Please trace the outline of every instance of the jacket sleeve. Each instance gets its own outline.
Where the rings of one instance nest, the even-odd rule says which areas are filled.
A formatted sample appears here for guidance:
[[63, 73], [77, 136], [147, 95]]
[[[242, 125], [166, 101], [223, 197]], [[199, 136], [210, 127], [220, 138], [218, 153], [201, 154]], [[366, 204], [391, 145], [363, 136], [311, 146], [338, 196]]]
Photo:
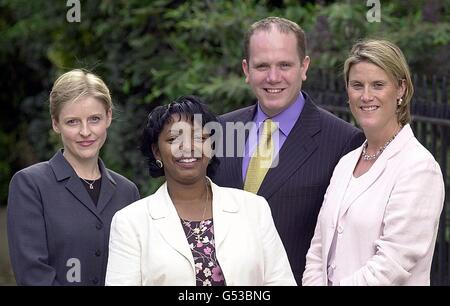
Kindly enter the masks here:
[[133, 186], [133, 195], [132, 202], [129, 203], [132, 203], [139, 200], [140, 198], [139, 190], [138, 189], [136, 185], [134, 183]]
[[320, 212], [319, 215], [315, 230], [314, 235], [311, 241], [311, 244], [306, 256], [306, 265], [305, 270], [303, 274], [302, 283], [303, 286], [319, 286], [323, 285], [323, 277], [322, 246], [322, 241], [320, 223]]
[[392, 285], [401, 284], [410, 276], [410, 272], [417, 262], [426, 255], [429, 250], [433, 249], [437, 234], [439, 219], [444, 200], [444, 186], [441, 172], [438, 164], [432, 158], [417, 162], [403, 171], [404, 175], [400, 176], [394, 186], [386, 208], [383, 223], [383, 229], [379, 239], [375, 241], [376, 254], [368, 260], [366, 264], [354, 273], [340, 280], [340, 285]]
[[338, 164], [335, 169], [324, 197], [323, 203], [319, 212], [314, 233], [310, 246], [306, 256], [306, 263], [305, 270], [303, 274], [302, 283], [303, 286], [323, 286], [328, 285], [323, 282], [323, 262], [322, 253], [323, 241], [321, 224], [322, 216], [327, 205], [327, 200], [332, 188], [338, 176], [336, 175], [339, 164]]
[[293, 286], [297, 285], [284, 247], [277, 231], [272, 217], [270, 208], [265, 198], [259, 197], [262, 202], [261, 221], [261, 227], [260, 231], [262, 240], [264, 256], [264, 286]]
[[337, 182], [340, 178], [340, 175], [336, 173], [341, 173], [341, 167], [343, 159], [342, 158], [335, 168], [328, 187], [327, 188], [321, 208], [319, 212], [313, 237], [311, 241], [310, 247], [307, 253], [305, 269], [302, 280], [302, 285], [307, 286], [323, 286], [327, 285], [323, 279], [324, 272], [323, 269], [324, 265], [323, 260], [323, 246], [324, 240], [322, 234], [322, 227], [321, 223], [324, 222], [324, 218], [325, 210], [328, 209], [330, 204], [328, 199], [331, 193], [333, 193]]
[[41, 196], [38, 186], [33, 179], [31, 173], [22, 170], [14, 175], [10, 183], [8, 196], [7, 217], [7, 228], [10, 257], [17, 285], [60, 285], [56, 280], [56, 272], [54, 268], [49, 265], [49, 255], [47, 245], [47, 236]]
[[140, 245], [138, 240], [139, 236], [134, 230], [128, 217], [121, 210], [115, 214], [112, 220], [111, 227], [109, 247], [109, 256], [108, 260], [105, 284], [107, 286], [138, 286], [142, 285], [141, 274]]

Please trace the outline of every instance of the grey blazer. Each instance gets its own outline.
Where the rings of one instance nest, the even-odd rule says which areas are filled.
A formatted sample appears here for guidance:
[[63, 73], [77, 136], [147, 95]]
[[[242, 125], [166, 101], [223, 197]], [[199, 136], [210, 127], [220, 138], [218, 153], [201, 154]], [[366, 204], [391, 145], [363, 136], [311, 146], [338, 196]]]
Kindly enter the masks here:
[[7, 215], [7, 227], [10, 255], [13, 270], [18, 285], [103, 285], [106, 273], [109, 240], [110, 224], [113, 216], [118, 210], [139, 199], [139, 193], [136, 185], [124, 177], [106, 168], [100, 159], [99, 165], [102, 176], [100, 196], [96, 207], [74, 170], [66, 160], [60, 149], [49, 161], [36, 164], [17, 172], [12, 178], [9, 188]]
[[[306, 256], [314, 231], [318, 214], [322, 204], [325, 192], [333, 172], [334, 168], [342, 156], [361, 145], [364, 139], [364, 135], [359, 129], [316, 106], [308, 95], [302, 91], [305, 98], [305, 104], [300, 116], [279, 152], [279, 163], [277, 167], [269, 169], [257, 194], [265, 197], [271, 208], [275, 224], [285, 247], [297, 283], [301, 285], [302, 275], [305, 268]], [[244, 184], [242, 176], [242, 157], [219, 158], [220, 165], [212, 179], [218, 186], [238, 188], [242, 189]], [[222, 123], [231, 122], [241, 122], [245, 124], [253, 119], [256, 109], [256, 104], [221, 116]], [[225, 141], [219, 149], [226, 153]], [[234, 151], [238, 147], [235, 142]], [[227, 138], [226, 132], [223, 139]]]

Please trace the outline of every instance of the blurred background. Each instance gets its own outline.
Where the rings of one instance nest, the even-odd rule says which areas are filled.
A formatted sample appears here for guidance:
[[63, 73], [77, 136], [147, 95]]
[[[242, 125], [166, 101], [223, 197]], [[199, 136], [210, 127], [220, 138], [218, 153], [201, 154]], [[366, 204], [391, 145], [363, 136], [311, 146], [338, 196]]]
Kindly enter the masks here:
[[[139, 136], [148, 112], [155, 106], [168, 103], [180, 95], [193, 94], [201, 96], [218, 115], [255, 102], [254, 98], [244, 81], [241, 65], [244, 33], [251, 23], [268, 16], [281, 16], [296, 22], [307, 32], [308, 52], [312, 60], [308, 77], [303, 87], [317, 103], [348, 121], [353, 121], [346, 106], [346, 96], [341, 72], [346, 55], [354, 42], [365, 37], [389, 39], [399, 45], [407, 57], [414, 79], [416, 92], [412, 102], [413, 128], [419, 139], [433, 154], [440, 164], [446, 181], [446, 206], [442, 215], [432, 274], [432, 285], [450, 285], [449, 227], [450, 123], [449, 86], [450, 1], [427, 0], [371, 1], [249, 1], [91, 0], [87, 1], [45, 0], [0, 0], [0, 101], [3, 108], [0, 114], [0, 285], [14, 285], [14, 280], [8, 258], [5, 218], [9, 181], [15, 172], [34, 163], [49, 159], [60, 146], [58, 138], [52, 131], [48, 107], [48, 96], [54, 80], [62, 73], [74, 68], [85, 68], [99, 75], [109, 87], [117, 109], [107, 142], [102, 151], [102, 157], [108, 167], [128, 177], [138, 185], [142, 197], [152, 193], [162, 182], [149, 178], [146, 172], [145, 162], [137, 149]], [[78, 16], [75, 10], [80, 3]]]

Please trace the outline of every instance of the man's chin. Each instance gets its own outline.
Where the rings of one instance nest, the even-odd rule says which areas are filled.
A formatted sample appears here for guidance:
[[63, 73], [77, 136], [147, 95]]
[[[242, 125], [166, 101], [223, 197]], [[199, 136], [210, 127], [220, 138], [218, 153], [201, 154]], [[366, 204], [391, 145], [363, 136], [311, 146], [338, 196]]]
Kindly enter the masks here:
[[284, 110], [289, 107], [290, 104], [285, 101], [286, 100], [280, 99], [276, 99], [278, 100], [266, 100], [262, 103], [260, 103], [260, 105], [262, 109], [267, 115], [274, 116], [280, 113]]

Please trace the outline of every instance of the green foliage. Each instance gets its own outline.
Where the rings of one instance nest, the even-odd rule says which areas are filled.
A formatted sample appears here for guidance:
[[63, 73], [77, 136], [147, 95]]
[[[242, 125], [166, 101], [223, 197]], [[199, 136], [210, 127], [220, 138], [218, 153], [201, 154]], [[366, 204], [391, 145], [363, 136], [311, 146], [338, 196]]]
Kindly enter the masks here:
[[326, 6], [311, 4], [299, 5], [297, 1], [221, 1], [133, 0], [125, 1], [97, 0], [81, 1], [81, 23], [68, 23], [66, 1], [32, 1], [2, 0], [0, 4], [0, 62], [1, 70], [0, 99], [5, 110], [0, 115], [1, 132], [0, 137], [0, 202], [4, 203], [9, 180], [14, 172], [30, 164], [50, 158], [60, 145], [51, 129], [47, 105], [52, 83], [59, 74], [73, 68], [87, 68], [100, 75], [110, 87], [117, 109], [102, 156], [108, 166], [133, 180], [139, 185], [142, 195], [150, 194], [160, 184], [160, 180], [149, 179], [145, 163], [138, 149], [140, 134], [148, 113], [155, 106], [167, 103], [182, 94], [196, 94], [202, 96], [216, 113], [222, 113], [252, 103], [254, 98], [245, 82], [241, 69], [243, 37], [248, 26], [256, 20], [271, 15], [286, 17], [300, 24], [308, 35], [308, 47], [312, 60], [311, 69], [326, 68], [338, 71], [346, 54], [354, 41], [367, 36], [385, 37], [397, 42], [405, 52], [415, 73], [448, 73], [449, 4], [440, 4], [438, 21], [424, 22], [422, 13], [430, 1], [382, 1], [382, 23], [367, 23], [365, 1], [339, 1]]
[[[335, 3], [326, 7], [316, 7], [315, 12], [317, 17], [315, 25], [307, 31], [314, 39], [309, 41], [312, 46], [311, 55], [315, 66], [337, 70], [341, 69], [342, 63], [354, 42], [366, 38], [377, 38], [390, 40], [398, 44], [404, 52], [413, 71], [420, 74], [443, 74], [448, 73], [449, 66], [448, 61], [448, 47], [450, 39], [450, 31], [449, 14], [450, 8], [448, 4], [442, 4], [436, 14], [442, 11], [441, 22], [424, 22], [422, 12], [434, 1], [411, 1], [381, 2], [381, 22], [367, 22], [366, 15], [368, 8], [363, 1], [349, 1], [345, 3]], [[321, 45], [325, 41], [327, 45]]]

